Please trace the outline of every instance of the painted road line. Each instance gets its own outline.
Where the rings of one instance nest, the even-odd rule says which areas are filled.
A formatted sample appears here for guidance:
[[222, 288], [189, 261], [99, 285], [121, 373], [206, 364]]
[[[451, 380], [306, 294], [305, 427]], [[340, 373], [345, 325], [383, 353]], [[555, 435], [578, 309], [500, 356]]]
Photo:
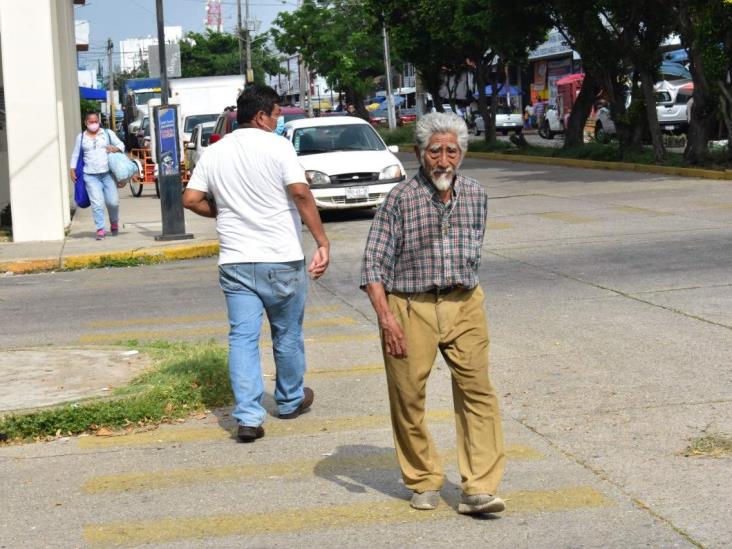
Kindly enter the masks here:
[[596, 219], [578, 215], [567, 212], [546, 212], [534, 214], [543, 218], [552, 220], [561, 221], [570, 224], [582, 224], [596, 221]]
[[498, 222], [488, 221], [486, 227], [489, 230], [503, 230], [512, 228], [512, 224], [510, 223], [502, 222]]
[[[78, 438], [79, 448], [91, 449], [121, 446], [136, 446], [188, 442], [196, 442], [232, 439], [232, 433], [218, 426], [209, 427], [173, 427], [124, 435], [108, 437], [91, 436]], [[378, 428], [391, 429], [390, 417], [382, 414], [372, 416], [360, 416], [301, 419], [294, 423], [284, 420], [273, 420], [264, 424], [267, 438], [306, 435], [312, 434]], [[428, 421], [445, 421], [454, 418], [454, 410], [436, 410], [426, 413]]]
[[[327, 478], [339, 475], [346, 475], [355, 471], [396, 469], [398, 467], [393, 448], [380, 453], [363, 456], [334, 455], [314, 460], [303, 460], [279, 463], [259, 464], [247, 464], [217, 467], [178, 469], [154, 472], [137, 472], [95, 477], [85, 482], [82, 487], [82, 491], [87, 494], [114, 492], [146, 491], [186, 486], [200, 483], [233, 480], [241, 481], [294, 479], [315, 476]], [[520, 445], [506, 445], [506, 453], [508, 460], [538, 460], [544, 457], [540, 452], [528, 446]], [[454, 461], [456, 454], [455, 449], [439, 453], [443, 462]]]
[[319, 379], [326, 379], [348, 377], [359, 375], [368, 375], [384, 373], [384, 363], [373, 363], [360, 366], [345, 368], [319, 369], [307, 370], [305, 377], [307, 378], [316, 377]]
[[[322, 529], [349, 528], [364, 528], [374, 524], [412, 523], [459, 517], [453, 508], [444, 502], [435, 511], [425, 512], [411, 509], [406, 500], [390, 500], [349, 505], [289, 509], [280, 509], [276, 512], [209, 515], [205, 516], [165, 518], [154, 520], [93, 524], [83, 526], [83, 539], [92, 546], [134, 546], [157, 543], [169, 543], [177, 541], [242, 535], [251, 536], [300, 532], [311, 532]], [[591, 486], [571, 486], [552, 490], [514, 492], [501, 494], [507, 503], [507, 514], [523, 514], [537, 512], [558, 512], [612, 506], [613, 502]], [[466, 517], [461, 520], [472, 520]]]
[[671, 216], [675, 214], [667, 212], [644, 208], [639, 207], [627, 206], [616, 206], [611, 209], [624, 213], [629, 213], [647, 215], [653, 217]]
[[[172, 330], [154, 330], [114, 332], [106, 333], [87, 333], [79, 336], [79, 342], [83, 344], [89, 344], [108, 343], [132, 340], [142, 340], [210, 336], [227, 336], [228, 330], [224, 323], [220, 325], [191, 328], [180, 328]], [[348, 326], [355, 325], [357, 321], [350, 317], [334, 317], [328, 318], [305, 320], [303, 325], [305, 329], [328, 327]], [[363, 336], [357, 335], [352, 336], [345, 334], [305, 338], [305, 342], [331, 343], [345, 341], [349, 341], [349, 338], [355, 338], [354, 342]], [[259, 342], [265, 346], [272, 345], [268, 338]], [[364, 339], [378, 339], [378, 334], [372, 334]], [[263, 332], [269, 332], [264, 325]]]

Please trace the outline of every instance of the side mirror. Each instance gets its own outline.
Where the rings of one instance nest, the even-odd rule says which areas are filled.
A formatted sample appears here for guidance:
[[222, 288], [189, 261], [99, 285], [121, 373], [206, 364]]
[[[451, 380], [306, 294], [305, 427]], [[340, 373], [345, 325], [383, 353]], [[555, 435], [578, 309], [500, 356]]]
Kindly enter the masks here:
[[392, 145], [387, 147], [390, 152], [395, 154], [399, 152], [399, 147], [396, 145]]
[[196, 148], [196, 146], [195, 142], [188, 142], [186, 145], [186, 149], [193, 150], [197, 149]]
[[217, 142], [221, 139], [221, 136], [218, 134], [211, 134], [209, 138], [209, 145], [210, 145]]

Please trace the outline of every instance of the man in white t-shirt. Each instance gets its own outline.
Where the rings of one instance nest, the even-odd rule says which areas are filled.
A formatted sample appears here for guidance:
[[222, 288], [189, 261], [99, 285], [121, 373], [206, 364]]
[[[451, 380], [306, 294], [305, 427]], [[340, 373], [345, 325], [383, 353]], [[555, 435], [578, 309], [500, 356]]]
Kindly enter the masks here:
[[241, 442], [250, 442], [265, 435], [262, 424], [267, 413], [262, 405], [264, 390], [260, 362], [259, 341], [263, 316], [265, 310], [270, 324], [276, 370], [275, 398], [280, 419], [293, 419], [309, 408], [314, 398], [313, 390], [302, 385], [306, 366], [302, 326], [308, 284], [301, 238], [301, 219], [310, 231], [318, 247], [307, 270], [315, 280], [325, 272], [329, 261], [329, 244], [303, 170], [289, 141], [273, 133], [281, 110], [276, 92], [267, 86], [251, 85], [246, 87], [237, 100], [237, 129], [209, 147], [198, 162], [183, 196], [183, 206], [200, 215], [215, 218], [220, 242], [219, 281], [226, 298], [230, 328], [229, 337], [229, 370], [236, 403], [233, 415], [238, 422], [237, 439]]

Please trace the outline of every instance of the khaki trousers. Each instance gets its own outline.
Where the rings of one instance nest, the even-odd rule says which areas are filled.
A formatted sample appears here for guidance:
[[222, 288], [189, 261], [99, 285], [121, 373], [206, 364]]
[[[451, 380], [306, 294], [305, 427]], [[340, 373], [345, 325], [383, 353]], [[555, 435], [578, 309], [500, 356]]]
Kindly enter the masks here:
[[483, 303], [484, 295], [481, 287], [470, 290], [457, 289], [445, 295], [436, 296], [430, 293], [408, 294], [388, 294], [388, 305], [405, 332], [408, 357], [399, 360], [384, 353], [391, 417], [398, 460], [405, 485], [413, 491], [439, 490], [444, 482], [444, 476], [437, 452], [425, 422], [426, 383], [439, 348], [451, 371], [453, 399], [456, 423], [458, 464], [464, 492], [469, 495], [495, 493], [505, 466], [502, 430], [497, 398], [488, 376], [488, 334]]

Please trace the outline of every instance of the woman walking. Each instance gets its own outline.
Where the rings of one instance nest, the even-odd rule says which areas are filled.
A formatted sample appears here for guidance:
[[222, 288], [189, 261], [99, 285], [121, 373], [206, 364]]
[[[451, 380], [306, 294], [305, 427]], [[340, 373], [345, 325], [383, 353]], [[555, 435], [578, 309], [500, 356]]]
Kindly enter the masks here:
[[[109, 218], [111, 235], [117, 236], [119, 228], [119, 200], [116, 183], [111, 174], [108, 162], [108, 154], [112, 152], [124, 152], [124, 145], [114, 132], [100, 127], [99, 116], [95, 113], [87, 113], [84, 120], [86, 129], [77, 136], [75, 147], [71, 157], [70, 168], [71, 179], [76, 182], [77, 176], [82, 176], [90, 199], [94, 222], [96, 227], [96, 240], [102, 240], [105, 236], [105, 220], [104, 207], [106, 203]], [[80, 154], [83, 161], [83, 174], [77, 174], [76, 170]]]

